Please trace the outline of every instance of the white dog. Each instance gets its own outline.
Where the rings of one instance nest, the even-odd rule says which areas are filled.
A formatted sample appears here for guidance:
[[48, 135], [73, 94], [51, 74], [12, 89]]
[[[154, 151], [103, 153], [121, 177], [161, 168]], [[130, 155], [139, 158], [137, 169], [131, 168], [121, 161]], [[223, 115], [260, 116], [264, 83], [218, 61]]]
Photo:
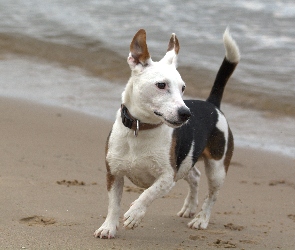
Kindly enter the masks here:
[[152, 61], [147, 48], [145, 31], [141, 29], [135, 35], [130, 46], [130, 53], [127, 60], [132, 72], [131, 76], [122, 95], [122, 104], [106, 144], [107, 187], [109, 200], [108, 213], [105, 221], [100, 228], [95, 231], [94, 236], [102, 238], [114, 238], [119, 224], [120, 206], [125, 176], [131, 180], [134, 184], [146, 190], [131, 204], [130, 208], [124, 215], [124, 228], [133, 228], [138, 226], [145, 214], [148, 207], [154, 200], [167, 194], [179, 179], [184, 178], [188, 183], [190, 188], [183, 206], [178, 215], [182, 217], [191, 217], [195, 215], [198, 203], [197, 193], [200, 173], [194, 165], [202, 157], [205, 163], [205, 169], [208, 180], [209, 190], [201, 210], [188, 224], [189, 228], [203, 229], [207, 228], [212, 207], [216, 200], [218, 192], [224, 181], [233, 152], [233, 136], [223, 113], [219, 110], [224, 88], [240, 59], [239, 50], [227, 29], [224, 34], [224, 43], [226, 51], [226, 55], [220, 68], [207, 101], [191, 100], [183, 101], [182, 96], [185, 89], [185, 84], [176, 68], [179, 49], [179, 43], [174, 33], [171, 37], [166, 55], [158, 62]]

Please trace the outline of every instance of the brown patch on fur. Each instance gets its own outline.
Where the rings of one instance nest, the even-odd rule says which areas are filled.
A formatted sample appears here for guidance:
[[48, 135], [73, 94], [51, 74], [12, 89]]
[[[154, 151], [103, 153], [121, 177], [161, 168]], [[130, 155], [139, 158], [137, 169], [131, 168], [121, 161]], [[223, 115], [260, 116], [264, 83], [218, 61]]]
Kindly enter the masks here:
[[107, 173], [106, 177], [107, 175], [107, 190], [110, 191], [115, 180], [115, 176], [110, 173], [110, 168], [108, 163], [106, 162]]
[[[107, 160], [106, 161], [106, 166], [107, 172], [106, 176], [107, 182], [107, 189], [109, 192], [114, 182], [115, 178], [115, 176], [111, 174], [110, 167]], [[105, 147], [105, 155], [107, 155], [109, 143], [109, 139], [111, 134], [111, 131], [107, 139]]]
[[146, 42], [146, 33], [144, 29], [140, 29], [135, 35], [130, 45], [130, 51], [132, 55], [132, 56], [137, 64], [140, 63], [144, 66], [146, 63], [146, 62], [150, 57], [148, 50], [148, 48]]
[[224, 133], [218, 129], [216, 127], [212, 132], [210, 136], [206, 147], [203, 152], [204, 156], [208, 158], [208, 159], [212, 158], [215, 160], [220, 160], [223, 156], [225, 148], [225, 142]]
[[206, 158], [207, 159], [212, 159], [212, 158], [209, 148], [206, 147], [202, 153], [202, 156]]
[[178, 40], [175, 34], [172, 34], [172, 35], [169, 42], [167, 51], [172, 51], [170, 50], [174, 49], [176, 54], [180, 53], [179, 52], [180, 47], [179, 44]]
[[231, 128], [228, 128], [229, 132], [228, 138], [228, 142], [227, 149], [224, 161], [225, 170], [227, 173], [230, 163], [233, 153], [234, 149], [234, 142], [233, 135], [230, 129]]

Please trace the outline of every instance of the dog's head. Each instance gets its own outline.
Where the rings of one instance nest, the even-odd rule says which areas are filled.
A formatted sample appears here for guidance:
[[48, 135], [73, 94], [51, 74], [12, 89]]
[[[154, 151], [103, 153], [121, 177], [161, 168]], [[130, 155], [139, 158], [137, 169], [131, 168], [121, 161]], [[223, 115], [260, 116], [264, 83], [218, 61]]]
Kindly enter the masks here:
[[161, 121], [172, 127], [179, 127], [187, 121], [191, 115], [189, 108], [185, 104], [182, 98], [183, 93], [185, 89], [185, 84], [176, 68], [177, 66], [177, 57], [179, 50], [179, 45], [177, 37], [173, 33], [169, 42], [168, 49], [165, 56], [158, 62], [153, 62], [149, 54], [146, 42], [146, 34], [145, 30], [141, 29], [135, 35], [130, 45], [130, 52], [127, 61], [132, 71], [130, 79], [123, 95], [123, 100], [125, 103], [129, 103], [131, 113], [143, 122], [154, 123]]

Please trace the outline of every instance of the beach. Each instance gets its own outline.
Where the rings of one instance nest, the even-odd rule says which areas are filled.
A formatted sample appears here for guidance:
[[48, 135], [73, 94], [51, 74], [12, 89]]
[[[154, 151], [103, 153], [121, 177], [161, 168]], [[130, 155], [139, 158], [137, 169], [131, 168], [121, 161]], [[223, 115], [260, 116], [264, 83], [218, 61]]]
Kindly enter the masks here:
[[[196, 249], [234, 248], [239, 249], [295, 249], [295, 204], [294, 159], [277, 154], [246, 148], [236, 148], [224, 185], [215, 204], [207, 230], [192, 230], [187, 227], [188, 219], [180, 218], [176, 216], [182, 205], [187, 191], [187, 184], [180, 180], [167, 196], [157, 200], [150, 206], [145, 217], [139, 227], [134, 230], [124, 230], [121, 223], [116, 239], [104, 240], [93, 237], [93, 233], [103, 222], [107, 213], [107, 197], [104, 158], [105, 141], [111, 127], [111, 123], [92, 116], [66, 109], [10, 98], [0, 97], [1, 118], [0, 125], [1, 137], [0, 148], [1, 154], [0, 169], [1, 227], [0, 249]], [[122, 203], [122, 214], [127, 210], [131, 202], [137, 198], [141, 191], [126, 180]], [[199, 203], [203, 201], [207, 191], [203, 165], [198, 163], [202, 174], [200, 190]]]
[[[295, 249], [295, 97], [295, 59], [294, 32], [295, 4], [290, 0], [223, 1], [138, 1], [136, 6], [133, 1], [120, 1], [115, 4], [111, 1], [72, 0], [56, 1], [22, 0], [0, 1], [0, 124], [0, 197], [1, 205], [0, 228], [0, 249], [217, 249], [232, 248], [241, 249]], [[180, 180], [168, 195], [152, 203], [139, 227], [133, 230], [125, 230], [122, 226], [122, 216], [142, 191], [126, 179], [123, 194], [120, 227], [115, 239], [109, 240], [94, 238], [93, 233], [103, 223], [107, 214], [108, 198], [106, 185], [105, 144], [117, 111], [121, 104], [121, 95], [130, 75], [130, 69], [126, 61], [132, 36], [141, 28], [146, 29], [148, 49], [153, 60], [157, 61], [164, 56], [172, 32], [176, 33], [180, 43], [178, 70], [186, 84], [184, 99], [207, 99], [217, 72], [224, 57], [222, 35], [227, 26], [240, 49], [241, 61], [226, 87], [221, 107], [229, 123], [235, 139], [235, 149], [226, 179], [213, 210], [207, 230], [193, 230], [186, 227], [190, 219], [180, 218], [176, 215], [182, 206], [188, 190], [187, 182]], [[203, 163], [199, 161], [198, 167], [202, 174], [199, 195], [199, 211], [207, 192], [207, 183]]]

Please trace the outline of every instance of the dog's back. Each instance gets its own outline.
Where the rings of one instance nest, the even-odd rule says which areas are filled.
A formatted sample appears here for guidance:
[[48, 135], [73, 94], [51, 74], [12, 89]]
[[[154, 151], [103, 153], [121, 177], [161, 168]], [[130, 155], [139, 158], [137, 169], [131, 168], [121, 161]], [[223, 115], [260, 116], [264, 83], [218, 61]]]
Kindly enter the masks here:
[[227, 29], [224, 34], [224, 44], [226, 51], [226, 55], [219, 69], [209, 96], [206, 101], [194, 100], [185, 100], [184, 102], [191, 112], [191, 116], [188, 122], [182, 126], [175, 129], [173, 135], [176, 141], [175, 154], [176, 164], [176, 168], [179, 169], [183, 161], [189, 154], [192, 144], [193, 146], [191, 157], [191, 167], [195, 166], [194, 165], [202, 154], [206, 154], [215, 159], [221, 159], [226, 148], [225, 166], [227, 171], [233, 151], [233, 137], [229, 126], [223, 129], [228, 130], [228, 138], [224, 138], [224, 131], [222, 131], [216, 126], [219, 120], [224, 118], [223, 114], [220, 111], [220, 106], [225, 86], [236, 67], [240, 58], [239, 50], [235, 42], [231, 37]]

